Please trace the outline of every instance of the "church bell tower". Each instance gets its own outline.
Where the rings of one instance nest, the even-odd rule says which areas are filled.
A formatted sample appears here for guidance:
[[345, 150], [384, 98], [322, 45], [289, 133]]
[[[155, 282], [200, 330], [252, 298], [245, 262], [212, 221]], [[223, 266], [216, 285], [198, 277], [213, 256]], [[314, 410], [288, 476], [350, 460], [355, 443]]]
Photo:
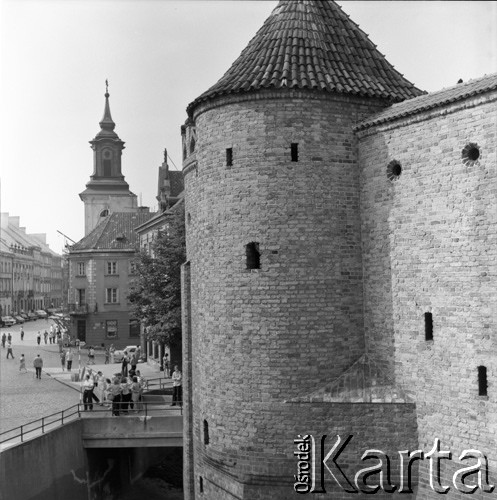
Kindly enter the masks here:
[[103, 118], [99, 123], [101, 129], [90, 143], [94, 153], [94, 164], [93, 173], [90, 177], [90, 181], [86, 185], [86, 189], [79, 195], [85, 206], [85, 235], [95, 228], [102, 219], [114, 212], [132, 212], [137, 210], [137, 196], [129, 190], [129, 185], [124, 179], [121, 169], [121, 159], [124, 143], [114, 131], [115, 125], [111, 117], [109, 101], [108, 83], [106, 80], [105, 106]]

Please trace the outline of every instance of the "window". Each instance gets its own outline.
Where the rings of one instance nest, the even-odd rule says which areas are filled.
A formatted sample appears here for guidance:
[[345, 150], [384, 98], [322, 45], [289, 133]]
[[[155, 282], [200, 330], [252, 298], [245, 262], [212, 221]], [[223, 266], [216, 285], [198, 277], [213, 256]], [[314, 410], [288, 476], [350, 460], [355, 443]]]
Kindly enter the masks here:
[[104, 160], [103, 161], [103, 176], [106, 177], [111, 177], [111, 160], [106, 159]]
[[84, 276], [86, 275], [85, 262], [78, 262], [77, 265], [77, 275], [80, 276]]
[[109, 215], [109, 210], [107, 209], [105, 209], [101, 211], [100, 216], [101, 217], [105, 217]]
[[478, 380], [479, 396], [487, 396], [487, 390], [488, 386], [487, 377], [487, 368], [484, 366], [478, 366]]
[[140, 321], [134, 318], [131, 318], [130, 321], [129, 326], [130, 324], [129, 336], [134, 338], [136, 337], [140, 337]]
[[432, 341], [433, 339], [433, 320], [432, 313], [428, 312], [424, 314], [425, 322], [425, 340], [428, 341]]
[[226, 166], [232, 166], [233, 164], [233, 152], [232, 148], [227, 148], [226, 151]]
[[207, 421], [207, 420], [204, 419], [203, 424], [204, 442], [205, 445], [208, 445], [210, 441], [209, 436], [209, 425]]
[[105, 301], [107, 303], [118, 303], [119, 299], [118, 294], [118, 289], [116, 288], [106, 288]]
[[118, 334], [118, 325], [117, 320], [107, 320], [106, 323], [106, 334], [107, 338], [117, 338]]
[[106, 274], [110, 275], [114, 275], [117, 274], [117, 262], [115, 261], [111, 261], [107, 262]]
[[199, 489], [200, 493], [203, 493], [204, 489], [203, 484], [203, 477], [201, 476], [199, 476]]
[[131, 261], [130, 263], [129, 274], [136, 274], [137, 272], [137, 267], [138, 265], [136, 261]]
[[298, 143], [291, 143], [291, 161], [294, 162], [298, 162], [299, 158], [298, 147]]
[[77, 294], [77, 300], [79, 305], [82, 305], [86, 303], [86, 290], [84, 289], [78, 289], [76, 290]]
[[252, 242], [246, 245], [246, 263], [247, 269], [260, 269], [260, 260], [259, 243], [255, 242]]

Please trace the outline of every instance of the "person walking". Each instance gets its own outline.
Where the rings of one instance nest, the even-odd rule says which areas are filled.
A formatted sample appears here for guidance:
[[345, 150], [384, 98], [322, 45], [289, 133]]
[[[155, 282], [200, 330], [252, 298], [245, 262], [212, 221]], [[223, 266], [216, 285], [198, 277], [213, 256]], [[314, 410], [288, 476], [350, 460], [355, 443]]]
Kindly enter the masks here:
[[21, 372], [23, 369], [25, 374], [27, 371], [26, 364], [26, 360], [24, 354], [21, 354], [20, 359], [19, 371]]
[[110, 359], [110, 355], [109, 348], [104, 346], [105, 352], [104, 350], [105, 355], [105, 359], [104, 364], [109, 364]]
[[41, 341], [41, 335], [40, 331], [38, 331], [37, 336], [37, 344], [40, 345]]
[[85, 379], [83, 383], [83, 397], [84, 411], [88, 410], [93, 410], [93, 406], [92, 399], [94, 384], [91, 378], [90, 374], [87, 374]]
[[113, 345], [114, 344], [111, 344], [109, 350], [110, 358], [110, 362], [113, 364], [115, 361], [114, 355], [115, 353], [115, 349]]
[[122, 368], [121, 373], [123, 377], [127, 377], [128, 375], [128, 365], [129, 359], [127, 355], [128, 354], [124, 354], [122, 362]]
[[92, 400], [94, 400], [98, 405], [100, 402], [100, 400], [95, 391], [98, 385], [98, 374], [96, 374], [90, 367], [88, 370], [88, 374], [90, 377], [93, 383], [93, 388], [91, 396]]
[[62, 371], [65, 371], [66, 363], [66, 352], [65, 350], [61, 350], [63, 351], [60, 353], [60, 357], [61, 361]]
[[44, 343], [47, 344], [48, 333], [46, 329], [44, 332]]
[[72, 364], [74, 355], [71, 349], [69, 348], [66, 355], [67, 371], [69, 371], [70, 372], [72, 368]]
[[182, 374], [179, 369], [178, 365], [175, 365], [173, 375], [172, 373], [173, 387], [173, 398], [171, 406], [176, 406], [176, 404], [182, 407]]
[[3, 332], [1, 338], [2, 348], [5, 348], [7, 337], [5, 333], [6, 332]]
[[130, 360], [131, 370], [134, 372], [132, 373], [136, 372], [137, 359], [138, 359], [136, 355], [136, 351], [131, 355]]
[[43, 361], [39, 354], [36, 357], [33, 362], [34, 369], [35, 367], [36, 377], [37, 379], [41, 379], [41, 373], [43, 365]]
[[89, 347], [88, 356], [88, 364], [94, 365], [95, 363], [95, 351], [92, 345]]
[[121, 380], [121, 412], [128, 414], [128, 406], [132, 407], [131, 398], [131, 394], [130, 385], [127, 377], [125, 375]]
[[9, 354], [14, 360], [13, 352], [12, 343], [9, 339], [7, 342], [7, 354], [6, 358], [9, 359]]
[[24, 339], [24, 333], [23, 326], [21, 326], [20, 329], [20, 337], [22, 343]]
[[12, 341], [12, 336], [10, 332], [10, 330], [7, 334], [7, 341], [10, 342]]

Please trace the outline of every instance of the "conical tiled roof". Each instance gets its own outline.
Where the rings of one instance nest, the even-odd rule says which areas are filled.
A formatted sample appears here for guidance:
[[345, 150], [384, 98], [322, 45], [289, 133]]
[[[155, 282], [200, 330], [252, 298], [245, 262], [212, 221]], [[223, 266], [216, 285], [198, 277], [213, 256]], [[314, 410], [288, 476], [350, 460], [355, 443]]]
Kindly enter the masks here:
[[282, 0], [232, 66], [218, 82], [189, 105], [189, 113], [198, 103], [220, 95], [257, 90], [265, 88], [301, 88], [382, 98], [395, 102], [402, 101], [424, 93], [403, 77], [384, 57], [366, 35], [341, 9], [337, 4], [329, 0]]

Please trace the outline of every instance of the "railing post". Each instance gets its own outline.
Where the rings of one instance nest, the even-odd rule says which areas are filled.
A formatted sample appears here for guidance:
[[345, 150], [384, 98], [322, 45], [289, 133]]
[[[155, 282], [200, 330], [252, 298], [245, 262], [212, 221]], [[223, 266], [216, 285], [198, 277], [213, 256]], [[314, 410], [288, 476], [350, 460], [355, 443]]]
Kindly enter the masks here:
[[23, 426], [21, 426], [21, 442], [23, 442]]
[[61, 425], [65, 424], [64, 423], [64, 410], [62, 410], [61, 417]]
[[44, 433], [44, 417], [42, 417], [42, 433]]

